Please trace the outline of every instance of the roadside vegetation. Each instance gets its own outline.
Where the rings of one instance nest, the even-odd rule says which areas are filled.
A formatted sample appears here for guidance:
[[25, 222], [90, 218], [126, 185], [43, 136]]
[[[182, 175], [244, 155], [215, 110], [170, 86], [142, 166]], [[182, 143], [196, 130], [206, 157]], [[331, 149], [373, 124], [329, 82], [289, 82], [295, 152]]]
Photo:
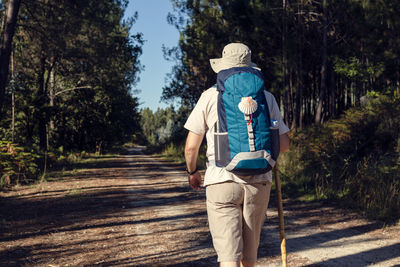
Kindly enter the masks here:
[[142, 109], [140, 113], [141, 117], [140, 124], [142, 130], [142, 134], [138, 139], [141, 143], [146, 145], [146, 152], [151, 153], [158, 154], [163, 157], [176, 162], [180, 163], [184, 162], [183, 150], [185, 145], [186, 131], [184, 127], [186, 120], [190, 113], [191, 109], [182, 105], [178, 110], [171, 105], [170, 107], [156, 110], [155, 112], [148, 108]]
[[[140, 132], [139, 119], [139, 101], [135, 94], [135, 86], [142, 66], [139, 59], [143, 42], [142, 35], [131, 30], [137, 17], [123, 18], [128, 1], [60, 1], [54, 2], [45, 0], [25, 1], [0, 1], [0, 23], [3, 27], [0, 31], [0, 40], [12, 39], [12, 44], [0, 42], [0, 74], [8, 73], [8, 86], [2, 87], [4, 79], [2, 75], [0, 86], [0, 188], [23, 183], [30, 183], [44, 179], [49, 171], [60, 169], [90, 154], [101, 155], [133, 139], [136, 132]], [[16, 16], [8, 17], [7, 9], [18, 11]], [[10, 30], [16, 31], [13, 38]]]
[[[64, 151], [62, 147], [56, 150], [47, 153], [46, 157], [41, 157], [40, 152], [33, 149], [29, 150], [28, 149], [6, 141], [0, 141], [0, 190], [8, 189], [16, 185], [22, 185], [33, 184], [57, 179], [69, 175], [77, 170], [84, 169], [88, 166], [102, 166], [109, 158], [117, 157], [119, 153], [123, 153], [127, 148], [120, 146], [109, 149], [109, 152], [101, 154], [94, 152], [88, 152], [84, 151], [78, 152], [72, 152]], [[42, 165], [45, 169], [41, 168]]]
[[344, 206], [359, 209], [369, 217], [393, 222], [400, 218], [400, 97], [379, 96], [370, 98], [364, 106], [349, 109], [338, 119], [332, 120], [321, 126], [316, 126], [292, 132], [292, 149], [281, 157], [281, 177], [285, 184], [286, 196], [301, 196], [306, 199], [323, 199], [336, 200]]

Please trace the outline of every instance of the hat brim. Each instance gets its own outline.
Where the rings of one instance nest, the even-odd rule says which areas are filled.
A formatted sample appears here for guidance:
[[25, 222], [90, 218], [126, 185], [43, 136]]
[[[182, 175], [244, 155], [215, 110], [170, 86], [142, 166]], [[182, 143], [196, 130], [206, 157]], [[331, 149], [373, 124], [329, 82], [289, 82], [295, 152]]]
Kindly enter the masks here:
[[222, 70], [223, 70], [235, 67], [250, 67], [254, 68], [258, 70], [262, 70], [255, 64], [256, 63], [250, 62], [250, 64], [230, 64], [223, 60], [223, 58], [217, 58], [215, 59], [210, 59], [210, 63], [211, 67], [216, 74]]

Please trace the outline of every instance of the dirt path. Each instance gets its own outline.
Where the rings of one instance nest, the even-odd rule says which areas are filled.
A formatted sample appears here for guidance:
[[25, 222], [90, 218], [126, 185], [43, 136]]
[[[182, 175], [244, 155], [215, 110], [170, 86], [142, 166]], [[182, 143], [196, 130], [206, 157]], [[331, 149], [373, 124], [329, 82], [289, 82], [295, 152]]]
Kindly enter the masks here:
[[[137, 148], [132, 154], [108, 159], [100, 165], [96, 163], [88, 169], [71, 173], [60, 180], [29, 187], [18, 187], [9, 192], [0, 193], [0, 266], [216, 266], [216, 258], [208, 230], [203, 191], [195, 192], [188, 189], [186, 176], [182, 166], [161, 162], [157, 159], [141, 154]], [[284, 206], [286, 219], [289, 266], [400, 266], [400, 227], [381, 228], [381, 224], [365, 221], [356, 215], [319, 202], [307, 203], [285, 200]], [[274, 203], [271, 201], [268, 217], [263, 229], [257, 266], [280, 266], [279, 239], [277, 225], [277, 215]]]

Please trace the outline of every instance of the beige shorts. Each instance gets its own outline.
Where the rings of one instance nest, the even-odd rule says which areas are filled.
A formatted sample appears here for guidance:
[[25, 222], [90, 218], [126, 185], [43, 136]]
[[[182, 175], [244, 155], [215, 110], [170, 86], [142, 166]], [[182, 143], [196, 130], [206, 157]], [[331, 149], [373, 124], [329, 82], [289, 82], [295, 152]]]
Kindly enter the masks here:
[[223, 182], [225, 183], [213, 184], [206, 187], [207, 209], [210, 230], [213, 240], [213, 244], [218, 256], [218, 262], [233, 262], [242, 260], [254, 263], [257, 259], [257, 252], [259, 244], [261, 229], [263, 225], [268, 204], [271, 186], [270, 181], [265, 184], [241, 184], [233, 182]]

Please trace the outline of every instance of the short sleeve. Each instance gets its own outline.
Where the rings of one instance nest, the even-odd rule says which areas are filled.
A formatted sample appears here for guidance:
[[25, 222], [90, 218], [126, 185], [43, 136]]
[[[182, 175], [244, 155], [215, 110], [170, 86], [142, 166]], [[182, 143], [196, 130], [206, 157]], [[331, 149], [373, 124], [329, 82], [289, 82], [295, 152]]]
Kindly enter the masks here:
[[265, 92], [265, 94], [267, 101], [269, 107], [270, 113], [271, 118], [277, 121], [278, 121], [279, 133], [281, 135], [286, 133], [290, 131], [288, 127], [286, 125], [283, 120], [280, 112], [279, 107], [274, 96], [270, 93], [269, 92]]
[[206, 100], [204, 94], [202, 94], [200, 98], [189, 116], [184, 126], [187, 130], [191, 131], [199, 135], [203, 135], [206, 131], [207, 130], [206, 119]]

